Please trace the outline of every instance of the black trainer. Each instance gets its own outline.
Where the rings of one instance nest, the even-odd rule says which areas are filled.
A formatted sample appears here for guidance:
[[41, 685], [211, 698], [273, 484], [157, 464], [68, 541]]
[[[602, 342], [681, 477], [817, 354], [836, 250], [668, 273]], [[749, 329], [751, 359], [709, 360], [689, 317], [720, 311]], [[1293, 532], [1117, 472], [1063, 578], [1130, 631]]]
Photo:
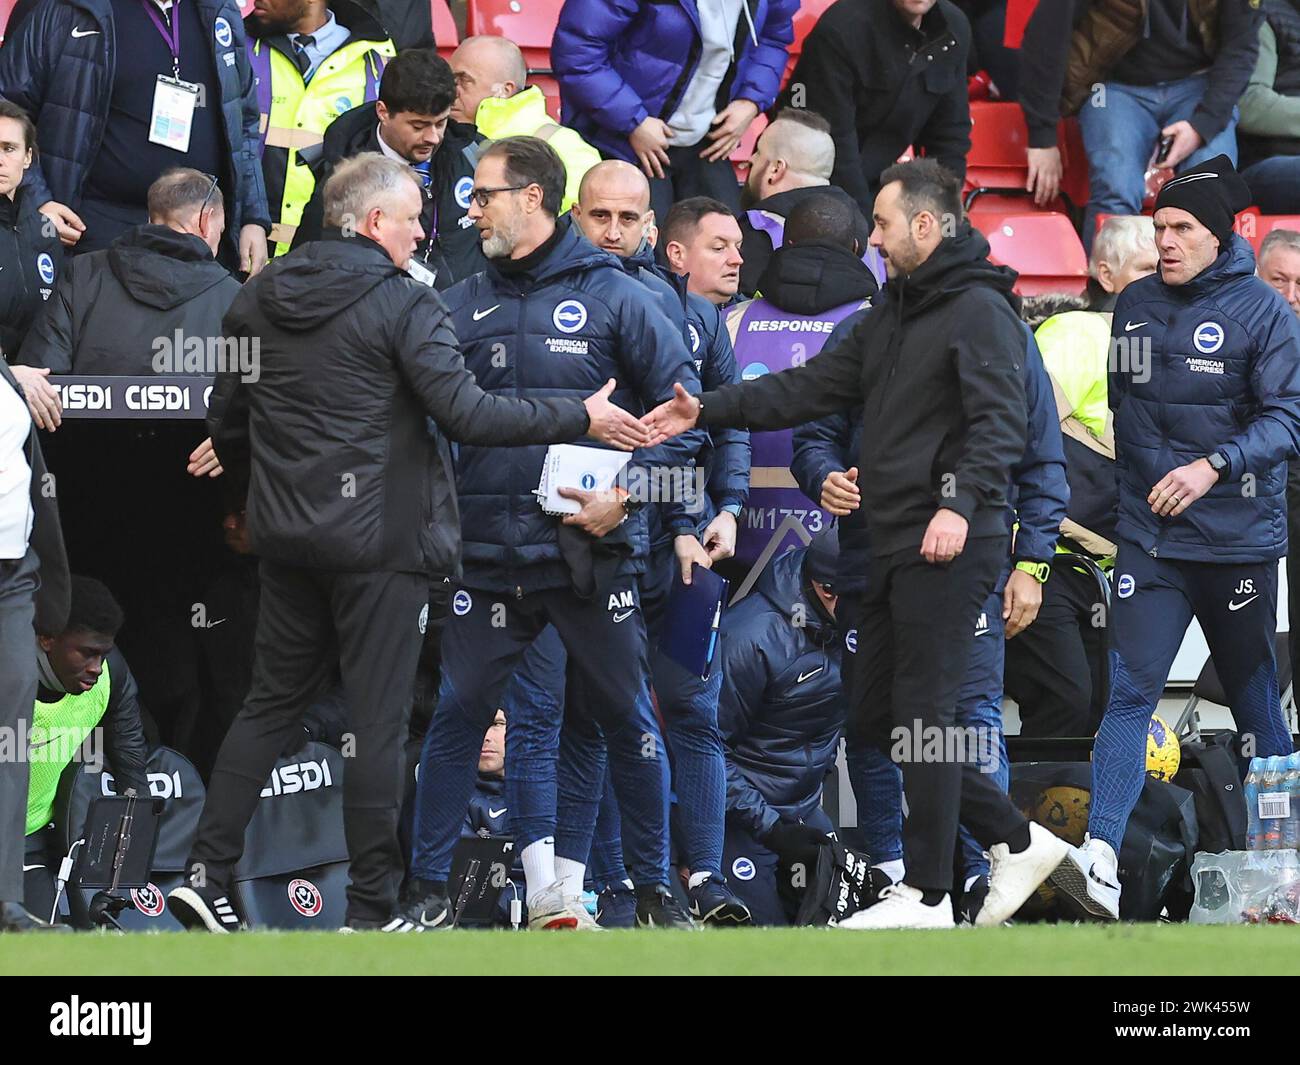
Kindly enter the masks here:
[[188, 930], [205, 930], [211, 933], [224, 934], [245, 930], [245, 926], [234, 909], [233, 902], [225, 891], [211, 886], [198, 886], [188, 883], [172, 890], [167, 897], [167, 908], [174, 918]]
[[698, 925], [692, 919], [666, 884], [656, 884], [636, 887], [637, 903], [636, 922], [638, 927], [649, 928], [697, 929]]
[[959, 924], [974, 925], [977, 916], [982, 908], [989, 891], [989, 876], [981, 875], [960, 897], [960, 901], [957, 908], [956, 919]]
[[710, 874], [695, 887], [688, 889], [687, 894], [690, 901], [689, 915], [702, 923], [723, 926], [737, 926], [751, 924], [752, 916], [747, 906], [730, 888], [724, 876]]
[[398, 913], [380, 929], [386, 932], [420, 932], [450, 927], [452, 919], [452, 906], [446, 894], [446, 883], [413, 878], [409, 883]]

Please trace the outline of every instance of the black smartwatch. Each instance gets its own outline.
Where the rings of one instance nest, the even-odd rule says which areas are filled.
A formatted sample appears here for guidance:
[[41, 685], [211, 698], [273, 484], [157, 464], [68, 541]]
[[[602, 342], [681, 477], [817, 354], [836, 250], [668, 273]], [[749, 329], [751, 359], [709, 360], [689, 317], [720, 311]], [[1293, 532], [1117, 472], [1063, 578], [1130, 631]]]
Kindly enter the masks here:
[[1207, 460], [1218, 476], [1220, 481], [1229, 467], [1229, 460], [1220, 452], [1217, 451], [1206, 456]]

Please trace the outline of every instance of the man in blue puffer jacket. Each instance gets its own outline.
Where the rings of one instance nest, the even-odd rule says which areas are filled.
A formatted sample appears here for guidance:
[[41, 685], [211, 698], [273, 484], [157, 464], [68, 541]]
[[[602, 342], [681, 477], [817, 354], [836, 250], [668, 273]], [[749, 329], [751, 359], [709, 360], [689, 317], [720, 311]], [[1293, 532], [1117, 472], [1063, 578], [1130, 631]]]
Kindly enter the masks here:
[[825, 530], [810, 545], [780, 556], [761, 576], [753, 592], [723, 615], [719, 658], [724, 679], [718, 713], [727, 757], [726, 831], [724, 861], [732, 886], [748, 906], [756, 925], [790, 924], [799, 903], [788, 871], [799, 862], [809, 871], [816, 866], [817, 849], [834, 829], [821, 807], [822, 784], [835, 759], [846, 712], [840, 689], [840, 637], [836, 630], [836, 540], [833, 530]]
[[[516, 666], [533, 640], [551, 624], [567, 648], [590, 715], [603, 728], [628, 833], [629, 867], [638, 890], [639, 918], [643, 924], [691, 924], [668, 890], [668, 768], [662, 738], [651, 711], [645, 624], [640, 612], [638, 584], [648, 549], [642, 499], [622, 488], [607, 492], [560, 489], [582, 507], [561, 522], [543, 512], [535, 495], [546, 453], [543, 448], [460, 447], [457, 464], [465, 573], [443, 635], [443, 675], [439, 703], [425, 740], [416, 805], [411, 890], [405, 914], [421, 928], [445, 923], [447, 875], [462, 813], [471, 797], [477, 748]], [[681, 374], [697, 390], [700, 382], [680, 332], [663, 314], [656, 297], [627, 275], [616, 258], [593, 247], [566, 218], [557, 220], [565, 183], [564, 164], [544, 140], [514, 136], [494, 142], [479, 158], [469, 217], [477, 224], [490, 269], [455, 286], [446, 295], [468, 365], [487, 392], [553, 397], [582, 390], [588, 381], [617, 381], [616, 401], [627, 410], [643, 411], [669, 394]], [[664, 484], [657, 472], [685, 469], [705, 438], [700, 432], [631, 456], [627, 485]], [[531, 897], [529, 921], [562, 912], [572, 900]], [[670, 525], [688, 504], [672, 498], [659, 503]]]
[[[78, 253], [104, 247], [129, 227], [148, 222], [145, 192], [168, 166], [190, 166], [216, 176], [220, 187], [231, 191], [225, 207], [231, 246], [222, 258], [234, 265], [237, 240], [239, 269], [255, 273], [266, 261], [266, 238], [270, 223], [259, 156], [258, 110], [239, 6], [234, 0], [192, 0], [164, 12], [152, 0], [145, 5], [114, 0], [52, 0], [37, 7], [0, 50], [0, 95], [24, 107], [37, 123], [40, 154], [27, 175], [30, 196], [55, 223], [61, 239]], [[181, 79], [200, 86], [184, 150], [153, 142], [148, 136], [156, 76], [171, 76], [177, 68]], [[180, 54], [174, 68], [161, 27], [175, 16]]]
[[1277, 560], [1287, 552], [1286, 465], [1300, 442], [1300, 328], [1287, 304], [1255, 273], [1252, 249], [1232, 230], [1234, 215], [1250, 203], [1249, 189], [1223, 154], [1165, 184], [1158, 198], [1154, 219], [1160, 271], [1133, 283], [1121, 293], [1113, 314], [1109, 398], [1114, 417], [1119, 501], [1112, 632], [1112, 690], [1094, 750], [1089, 837], [1053, 875], [1053, 880], [1084, 913], [1111, 921], [1119, 917], [1120, 888], [1116, 857], [1143, 781], [1148, 724], [1191, 619], [1199, 620], [1239, 730], [1258, 756], [1287, 755], [1293, 744], [1281, 710], [1273, 647], [1276, 624]]
[[794, 0], [566, 0], [552, 43], [551, 58], [560, 86], [565, 122], [606, 155], [638, 163], [652, 182], [652, 205], [661, 221], [674, 201], [697, 195], [712, 196], [739, 210], [739, 188], [727, 159], [754, 118], [775, 102], [793, 38], [792, 19], [800, 4]]

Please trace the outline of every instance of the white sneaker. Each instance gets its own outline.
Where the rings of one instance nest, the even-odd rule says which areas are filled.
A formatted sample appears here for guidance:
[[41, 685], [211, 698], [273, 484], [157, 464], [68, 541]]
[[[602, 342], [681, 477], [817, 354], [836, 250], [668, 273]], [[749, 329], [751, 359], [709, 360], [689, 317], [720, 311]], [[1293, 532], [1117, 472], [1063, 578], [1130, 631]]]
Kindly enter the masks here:
[[1115, 853], [1108, 843], [1087, 836], [1082, 847], [1069, 847], [1066, 858], [1050, 876], [1051, 883], [1062, 893], [1067, 908], [1078, 910], [1086, 917], [1112, 921], [1119, 920], [1119, 903], [1121, 892]]
[[989, 850], [990, 868], [988, 893], [974, 923], [978, 927], [997, 926], [1010, 919], [1033, 893], [1065, 859], [1070, 846], [1037, 823], [1029, 822], [1030, 844], [1023, 852], [1012, 854], [1007, 843], [994, 844]]
[[584, 932], [602, 932], [606, 931], [589, 912], [583, 902], [581, 897], [576, 895], [565, 898], [565, 908], [576, 920], [576, 930]]
[[924, 904], [922, 891], [900, 883], [883, 888], [877, 902], [839, 922], [836, 927], [851, 930], [870, 930], [899, 928], [922, 929], [951, 929], [955, 927], [950, 899], [947, 893], [938, 904], [932, 906]]
[[543, 930], [575, 930], [579, 925], [578, 919], [569, 909], [563, 896], [561, 884], [557, 881], [538, 893], [529, 895], [527, 902], [528, 914], [528, 927], [530, 931]]

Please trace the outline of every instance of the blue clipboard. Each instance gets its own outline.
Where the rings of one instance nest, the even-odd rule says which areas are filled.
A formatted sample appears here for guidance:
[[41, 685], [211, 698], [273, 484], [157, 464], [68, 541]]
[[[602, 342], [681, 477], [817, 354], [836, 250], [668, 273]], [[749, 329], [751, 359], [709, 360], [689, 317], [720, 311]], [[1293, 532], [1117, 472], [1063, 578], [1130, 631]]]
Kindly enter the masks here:
[[730, 582], [708, 569], [694, 563], [692, 571], [692, 583], [688, 586], [675, 576], [668, 598], [659, 650], [690, 673], [708, 679], [718, 644], [720, 621]]

